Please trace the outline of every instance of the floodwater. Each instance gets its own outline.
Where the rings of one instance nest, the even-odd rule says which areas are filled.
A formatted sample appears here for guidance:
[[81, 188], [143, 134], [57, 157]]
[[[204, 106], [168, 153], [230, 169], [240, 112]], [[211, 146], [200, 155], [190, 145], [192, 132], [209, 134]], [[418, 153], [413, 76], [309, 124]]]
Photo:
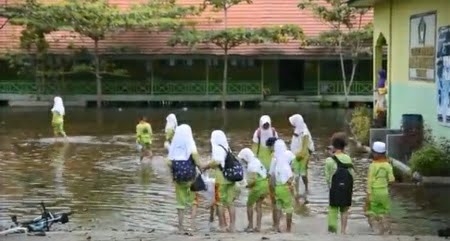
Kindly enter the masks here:
[[[286, 118], [297, 111], [304, 116], [313, 135], [319, 157], [310, 164], [311, 187], [307, 211], [297, 215], [323, 216], [326, 212], [327, 190], [323, 173], [324, 151], [333, 132], [345, 129], [345, 110], [321, 109], [309, 106], [296, 108], [274, 108], [263, 110], [230, 110], [226, 111], [202, 109], [180, 110], [156, 109], [108, 109], [102, 110], [67, 108], [66, 131], [70, 137], [67, 144], [53, 143], [49, 109], [0, 109], [0, 226], [8, 224], [10, 215], [18, 215], [20, 219], [29, 219], [39, 214], [38, 205], [42, 200], [53, 210], [72, 210], [76, 212], [69, 225], [74, 229], [147, 230], [151, 228], [171, 232], [176, 224], [176, 218], [174, 190], [163, 162], [163, 156], [167, 152], [163, 149], [165, 117], [172, 112], [178, 116], [179, 122], [189, 123], [192, 127], [200, 154], [206, 161], [210, 151], [209, 137], [213, 129], [224, 129], [231, 140], [231, 146], [236, 152], [251, 144], [251, 137], [261, 114], [271, 114], [274, 125], [283, 139], [289, 140], [291, 131]], [[450, 225], [450, 188], [420, 187], [402, 184], [392, 186], [392, 226], [395, 234], [434, 234], [438, 228]], [[134, 131], [137, 118], [141, 113], [149, 117], [155, 134], [153, 161], [137, 164], [137, 154], [134, 144]], [[349, 151], [354, 155], [357, 175], [351, 218], [364, 223], [362, 208], [364, 199], [366, 170], [368, 165], [367, 155], [354, 153], [351, 146]], [[207, 225], [207, 210], [200, 208], [198, 226]], [[243, 190], [238, 205], [244, 207], [246, 194]]]

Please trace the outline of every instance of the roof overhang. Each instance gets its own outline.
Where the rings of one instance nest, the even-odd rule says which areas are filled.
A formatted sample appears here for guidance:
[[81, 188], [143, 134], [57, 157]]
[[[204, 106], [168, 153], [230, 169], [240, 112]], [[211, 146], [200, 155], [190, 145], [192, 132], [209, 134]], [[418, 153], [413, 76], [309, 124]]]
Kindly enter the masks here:
[[347, 2], [349, 6], [356, 7], [373, 7], [375, 3], [383, 1], [384, 0], [348, 0]]

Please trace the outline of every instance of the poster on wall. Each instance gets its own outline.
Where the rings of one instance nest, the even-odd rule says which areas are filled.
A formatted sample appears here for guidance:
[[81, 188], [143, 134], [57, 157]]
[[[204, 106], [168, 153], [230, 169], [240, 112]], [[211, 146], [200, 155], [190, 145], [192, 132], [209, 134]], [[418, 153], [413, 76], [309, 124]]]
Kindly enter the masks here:
[[427, 12], [425, 13], [415, 14], [410, 17], [410, 34], [409, 39], [410, 43], [409, 50], [409, 80], [435, 81], [435, 55], [436, 33], [436, 12]]
[[443, 26], [438, 29], [438, 35], [436, 53], [436, 76], [437, 98], [437, 117], [438, 123], [446, 126], [450, 126], [450, 25], [446, 26]]

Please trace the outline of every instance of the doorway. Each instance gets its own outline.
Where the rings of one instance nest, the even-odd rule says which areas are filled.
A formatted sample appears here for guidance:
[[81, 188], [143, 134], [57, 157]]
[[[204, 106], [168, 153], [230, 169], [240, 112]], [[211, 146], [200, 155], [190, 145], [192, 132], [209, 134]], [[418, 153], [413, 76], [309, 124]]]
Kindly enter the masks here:
[[293, 92], [300, 91], [304, 90], [304, 76], [305, 60], [278, 60], [278, 68], [279, 90], [281, 92]]

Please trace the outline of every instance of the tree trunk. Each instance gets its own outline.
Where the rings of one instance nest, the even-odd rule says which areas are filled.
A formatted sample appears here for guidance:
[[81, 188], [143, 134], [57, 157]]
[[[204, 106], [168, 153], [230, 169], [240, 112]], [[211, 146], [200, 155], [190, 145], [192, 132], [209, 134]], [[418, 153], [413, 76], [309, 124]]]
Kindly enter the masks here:
[[347, 89], [348, 92], [347, 95], [348, 96], [350, 92], [352, 85], [353, 84], [356, 71], [357, 65], [358, 65], [357, 61], [354, 61], [353, 59], [352, 64], [352, 70], [350, 78], [349, 83], [346, 89]]
[[[222, 95], [221, 106], [222, 110], [225, 110], [226, 108], [227, 87], [228, 73], [228, 46], [229, 45], [225, 44], [224, 49], [224, 65], [223, 74], [222, 91]], [[228, 27], [228, 13], [227, 15], [228, 6], [225, 5], [223, 9], [224, 11], [224, 29], [226, 30]]]
[[222, 92], [222, 98], [221, 107], [222, 109], [226, 109], [226, 105], [227, 89], [228, 70], [228, 51], [226, 48], [224, 51], [224, 64], [223, 73]]
[[97, 98], [96, 100], [97, 108], [101, 108], [102, 104], [102, 82], [100, 72], [99, 49], [98, 51], [98, 40], [94, 40], [95, 45], [94, 56], [95, 73], [96, 79]]
[[344, 57], [341, 49], [340, 57], [340, 61], [342, 77], [344, 93], [344, 107], [347, 108], [348, 108], [349, 104], [348, 101], [348, 96], [347, 83], [346, 79], [345, 66]]

